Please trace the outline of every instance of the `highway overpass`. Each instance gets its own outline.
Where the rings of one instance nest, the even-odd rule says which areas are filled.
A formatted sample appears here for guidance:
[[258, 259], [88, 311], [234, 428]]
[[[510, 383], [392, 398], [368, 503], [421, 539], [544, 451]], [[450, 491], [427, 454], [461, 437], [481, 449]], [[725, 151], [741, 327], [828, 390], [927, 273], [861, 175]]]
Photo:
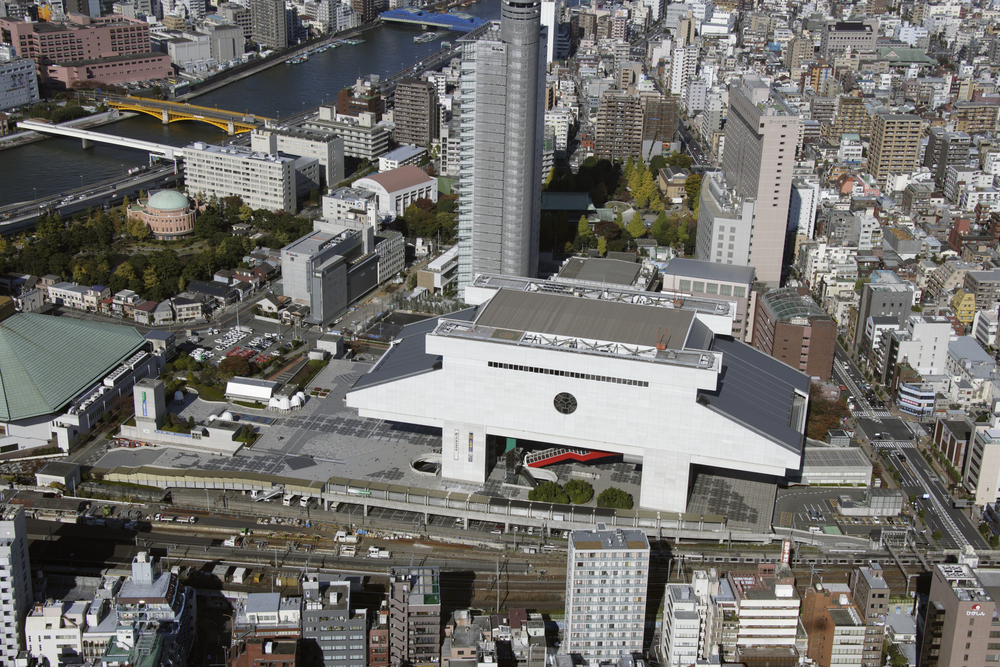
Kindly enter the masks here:
[[94, 142], [103, 143], [140, 150], [169, 159], [182, 159], [184, 155], [184, 149], [173, 146], [95, 132], [90, 130], [81, 129], [31, 120], [17, 122], [20, 129], [46, 134], [82, 139], [83, 148], [89, 147]]

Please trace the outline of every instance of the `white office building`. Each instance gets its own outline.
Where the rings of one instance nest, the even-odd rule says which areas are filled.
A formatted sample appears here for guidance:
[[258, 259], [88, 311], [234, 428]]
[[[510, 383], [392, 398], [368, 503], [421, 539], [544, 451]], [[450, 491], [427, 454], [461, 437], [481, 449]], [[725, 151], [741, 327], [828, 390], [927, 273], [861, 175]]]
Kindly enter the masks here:
[[0, 665], [14, 665], [18, 652], [24, 649], [23, 636], [23, 625], [32, 601], [32, 592], [24, 508], [18, 505], [0, 505], [0, 579], [4, 584], [0, 589], [0, 606], [4, 610], [0, 622], [3, 628], [0, 638]]
[[615, 661], [621, 655], [642, 652], [650, 551], [648, 539], [641, 530], [607, 530], [605, 525], [599, 523], [596, 530], [575, 530], [570, 534], [567, 557], [564, 644], [566, 652], [578, 655], [591, 664]]
[[693, 587], [686, 584], [667, 584], [665, 594], [660, 640], [661, 655], [665, 667], [685, 667], [696, 663], [699, 658], [699, 642], [702, 621], [698, 609], [698, 601]]
[[7, 62], [0, 61], [0, 112], [10, 109], [33, 104], [40, 101], [35, 61], [28, 59], [15, 59]]
[[296, 213], [296, 180], [295, 159], [286, 156], [257, 152], [242, 146], [215, 146], [198, 141], [184, 148], [185, 160], [186, 185], [188, 194], [220, 197], [238, 196], [252, 209], [283, 210]]
[[673, 295], [487, 275], [478, 277], [466, 288], [466, 303], [479, 304], [465, 311], [406, 327], [379, 361], [347, 394], [346, 402], [363, 416], [442, 428], [442, 478], [483, 485], [494, 457], [490, 451], [498, 439], [509, 438], [548, 444], [557, 449], [615, 452], [643, 464], [640, 507], [685, 512], [690, 467], [695, 464], [780, 476], [799, 470], [809, 387], [809, 377], [731, 337], [736, 305], [726, 300], [686, 298], [680, 309]]
[[84, 656], [83, 638], [87, 623], [87, 614], [88, 602], [80, 600], [72, 602], [58, 601], [51, 601], [45, 604], [36, 604], [32, 612], [25, 620], [25, 637], [27, 650], [37, 659], [47, 659], [49, 665], [60, 665], [59, 657]]

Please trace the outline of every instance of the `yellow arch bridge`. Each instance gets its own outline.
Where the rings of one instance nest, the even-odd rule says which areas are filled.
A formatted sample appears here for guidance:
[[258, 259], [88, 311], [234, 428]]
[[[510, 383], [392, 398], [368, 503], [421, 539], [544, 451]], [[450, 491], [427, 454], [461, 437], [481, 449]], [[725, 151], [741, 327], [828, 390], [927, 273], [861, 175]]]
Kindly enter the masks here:
[[120, 110], [144, 113], [161, 119], [164, 124], [182, 121], [195, 121], [208, 123], [220, 128], [231, 135], [250, 131], [264, 125], [269, 118], [188, 104], [132, 97], [109, 97], [105, 99], [109, 106]]

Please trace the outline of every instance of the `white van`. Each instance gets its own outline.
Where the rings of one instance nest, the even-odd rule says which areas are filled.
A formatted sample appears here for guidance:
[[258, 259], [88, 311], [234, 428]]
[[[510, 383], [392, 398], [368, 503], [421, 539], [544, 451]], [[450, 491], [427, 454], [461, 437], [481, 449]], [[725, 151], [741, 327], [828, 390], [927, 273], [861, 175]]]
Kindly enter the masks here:
[[283, 496], [282, 500], [282, 504], [287, 507], [287, 506], [291, 506], [292, 502], [295, 497], [293, 493], [288, 493]]

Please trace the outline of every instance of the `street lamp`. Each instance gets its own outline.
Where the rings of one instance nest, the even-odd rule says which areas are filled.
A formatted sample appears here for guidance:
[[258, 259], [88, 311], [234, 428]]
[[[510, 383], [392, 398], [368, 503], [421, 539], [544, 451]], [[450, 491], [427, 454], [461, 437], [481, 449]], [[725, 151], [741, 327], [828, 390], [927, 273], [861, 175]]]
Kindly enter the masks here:
[[37, 191], [36, 187], [33, 187], [33, 199], [36, 200], [37, 200]]

